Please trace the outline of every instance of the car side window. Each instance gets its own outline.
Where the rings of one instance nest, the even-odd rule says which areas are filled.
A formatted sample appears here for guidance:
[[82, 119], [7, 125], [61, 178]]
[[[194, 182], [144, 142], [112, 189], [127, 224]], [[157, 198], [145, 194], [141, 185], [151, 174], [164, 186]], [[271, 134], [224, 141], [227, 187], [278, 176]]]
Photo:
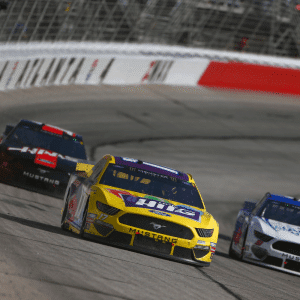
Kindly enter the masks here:
[[267, 197], [266, 194], [257, 204], [253, 211], [252, 210], [252, 215], [255, 216], [256, 216], [259, 211], [260, 214], [262, 206], [265, 201]]
[[103, 158], [94, 166], [93, 171], [93, 172], [89, 179], [94, 183], [96, 182], [98, 177], [102, 171], [106, 164], [107, 160], [104, 158]]

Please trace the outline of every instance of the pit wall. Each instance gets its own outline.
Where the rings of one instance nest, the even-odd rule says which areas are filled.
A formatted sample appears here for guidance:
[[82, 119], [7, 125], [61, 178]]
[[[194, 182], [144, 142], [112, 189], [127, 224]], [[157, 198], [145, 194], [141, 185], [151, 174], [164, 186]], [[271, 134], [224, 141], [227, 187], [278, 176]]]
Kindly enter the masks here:
[[256, 55], [252, 54], [186, 48], [155, 45], [147, 45], [91, 43], [32, 43], [30, 44], [10, 44], [0, 45], [0, 90], [5, 90], [53, 85], [87, 84], [94, 85], [104, 84], [111, 85], [128, 85], [159, 84], [189, 86], [203, 86], [208, 87], [257, 91], [296, 95], [300, 95], [300, 60]]

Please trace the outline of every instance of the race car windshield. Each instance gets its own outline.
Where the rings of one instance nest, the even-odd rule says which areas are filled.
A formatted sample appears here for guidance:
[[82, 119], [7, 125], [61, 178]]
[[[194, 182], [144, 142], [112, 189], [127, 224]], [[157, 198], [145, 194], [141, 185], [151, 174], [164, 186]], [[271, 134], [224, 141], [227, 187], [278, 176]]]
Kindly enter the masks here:
[[265, 204], [260, 216], [264, 218], [286, 223], [293, 225], [300, 226], [300, 206], [295, 205], [287, 203], [269, 200], [265, 203]]
[[100, 181], [101, 184], [109, 185], [110, 186], [142, 193], [171, 200], [203, 209], [204, 207], [197, 189], [191, 183], [172, 177], [165, 175], [143, 170], [137, 168], [110, 164], [106, 170]]
[[38, 148], [42, 148], [48, 150], [67, 156], [73, 157], [75, 158], [86, 159], [86, 156], [84, 146], [77, 139], [67, 135], [60, 136], [58, 135], [23, 127], [17, 127], [8, 138], [9, 145], [14, 147], [21, 146], [26, 146]]

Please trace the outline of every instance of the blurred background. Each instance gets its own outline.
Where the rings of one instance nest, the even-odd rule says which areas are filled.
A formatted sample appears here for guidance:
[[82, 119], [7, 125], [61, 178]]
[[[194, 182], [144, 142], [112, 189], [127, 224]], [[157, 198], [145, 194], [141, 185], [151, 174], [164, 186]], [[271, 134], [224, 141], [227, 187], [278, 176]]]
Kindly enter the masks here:
[[0, 43], [44, 41], [100, 41], [107, 42], [152, 43], [167, 45], [178, 45], [209, 49], [245, 52], [298, 58], [300, 51], [300, 0], [155, 0], [74, 0], [70, 1], [54, 0], [14, 0], [6, 1], [0, 0]]

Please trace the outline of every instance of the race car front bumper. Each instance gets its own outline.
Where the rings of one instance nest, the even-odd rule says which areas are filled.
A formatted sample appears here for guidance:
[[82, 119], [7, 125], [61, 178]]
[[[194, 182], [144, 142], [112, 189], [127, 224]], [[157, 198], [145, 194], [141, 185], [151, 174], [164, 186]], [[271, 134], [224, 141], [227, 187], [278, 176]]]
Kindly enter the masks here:
[[291, 242], [278, 240], [274, 238], [267, 242], [261, 240], [256, 238], [254, 235], [248, 236], [247, 241], [245, 245], [244, 254], [243, 260], [247, 261], [264, 266], [290, 273], [300, 275], [300, 244], [293, 243]]

